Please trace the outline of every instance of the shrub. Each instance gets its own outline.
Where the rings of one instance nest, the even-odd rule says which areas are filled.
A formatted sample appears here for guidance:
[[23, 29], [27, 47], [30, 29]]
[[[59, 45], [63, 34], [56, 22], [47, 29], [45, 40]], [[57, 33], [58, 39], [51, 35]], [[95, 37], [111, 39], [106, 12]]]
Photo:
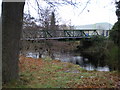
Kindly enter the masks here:
[[107, 55], [106, 61], [108, 64], [111, 70], [119, 70], [119, 57], [118, 53], [119, 55], [119, 50], [120, 50], [118, 46], [114, 45], [114, 46], [111, 47], [113, 48], [110, 48], [109, 47], [108, 52], [106, 52], [106, 57]]

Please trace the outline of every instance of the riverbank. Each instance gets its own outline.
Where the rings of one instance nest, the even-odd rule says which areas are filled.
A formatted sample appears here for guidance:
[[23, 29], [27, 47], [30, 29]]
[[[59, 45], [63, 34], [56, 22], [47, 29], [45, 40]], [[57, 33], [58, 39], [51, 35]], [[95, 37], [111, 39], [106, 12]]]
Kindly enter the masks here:
[[38, 58], [40, 59], [35, 59], [27, 57], [25, 57], [21, 56], [19, 61], [20, 73], [20, 79], [17, 81], [13, 81], [6, 85], [4, 85], [4, 88], [117, 88], [120, 80], [119, 75], [120, 77], [120, 73], [114, 71], [110, 72], [93, 71], [89, 71], [85, 70], [78, 65], [73, 65], [75, 64], [65, 62], [61, 62], [58, 60], [52, 60], [48, 58], [43, 59], [45, 60]]

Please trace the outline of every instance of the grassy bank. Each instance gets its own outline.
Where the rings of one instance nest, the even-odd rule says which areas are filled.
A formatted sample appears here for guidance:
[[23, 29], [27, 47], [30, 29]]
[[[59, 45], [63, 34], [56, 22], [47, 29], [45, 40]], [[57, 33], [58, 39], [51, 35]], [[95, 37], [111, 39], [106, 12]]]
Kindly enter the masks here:
[[20, 59], [19, 68], [20, 66], [20, 79], [17, 81], [13, 81], [3, 86], [5, 88], [41, 88], [116, 88], [119, 81], [120, 80], [118, 76], [120, 75], [116, 72], [109, 72], [91, 71], [87, 71], [81, 68], [80, 67], [80, 66], [69, 63], [63, 62], [58, 61], [60, 60], [49, 60], [49, 58], [47, 59], [35, 59], [21, 56]]

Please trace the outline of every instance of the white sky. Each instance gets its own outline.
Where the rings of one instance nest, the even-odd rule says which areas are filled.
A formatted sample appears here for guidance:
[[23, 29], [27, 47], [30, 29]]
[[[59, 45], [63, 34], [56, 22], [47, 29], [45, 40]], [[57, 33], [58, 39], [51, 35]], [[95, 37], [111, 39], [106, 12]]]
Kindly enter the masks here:
[[[61, 7], [59, 7], [58, 14], [59, 12], [59, 16], [57, 16], [61, 18], [60, 23], [61, 24], [67, 23], [68, 24], [75, 25], [79, 25], [92, 24], [102, 22], [107, 22], [113, 24], [117, 21], [117, 18], [115, 12], [115, 7], [114, 3], [111, 3], [115, 1], [116, 0], [91, 0], [89, 4], [88, 4], [86, 9], [83, 11], [84, 12], [80, 14], [80, 13], [85, 6], [85, 5], [88, 0], [81, 0], [81, 5], [77, 7], [79, 8], [74, 8], [69, 5]], [[37, 15], [37, 11], [35, 11], [35, 9], [30, 6], [36, 7], [34, 6], [36, 6], [34, 1], [36, 0], [28, 0], [31, 2], [31, 6], [29, 5], [30, 12], [32, 16], [36, 17]], [[40, 1], [40, 5], [44, 6], [46, 4], [42, 2], [44, 0], [38, 0]], [[26, 3], [24, 11], [25, 12], [29, 10], [27, 9], [28, 7]], [[0, 6], [2, 1], [3, 0], [0, 0]], [[1, 12], [1, 7], [0, 9], [0, 14]]]
[[[81, 0], [81, 5], [77, 7], [79, 8], [75, 8], [69, 5], [60, 7], [59, 5], [59, 11], [58, 9], [59, 16], [57, 16], [61, 18], [59, 25], [60, 24], [65, 24], [65, 23], [73, 25], [79, 25], [92, 24], [102, 22], [107, 22], [113, 24], [117, 21], [117, 18], [115, 12], [115, 7], [114, 0], [91, 0], [89, 4], [88, 4], [86, 9], [80, 14], [80, 13], [83, 9], [85, 7], [86, 3], [89, 0]], [[36, 7], [35, 2], [32, 1], [31, 4], [30, 6], [29, 4], [29, 8], [32, 16], [36, 17], [37, 16], [37, 12], [31, 7], [31, 5], [35, 7], [35, 5]], [[25, 7], [25, 11], [29, 11], [27, 9], [28, 7], [26, 3]], [[40, 5], [44, 5], [46, 4], [41, 1], [43, 0], [38, 0], [41, 2], [39, 3], [43, 3]]]
[[[64, 17], [64, 20], [68, 18], [71, 19], [71, 23], [74, 25], [79, 25], [90, 24], [102, 22], [108, 22], [112, 24], [114, 24], [117, 20], [117, 18], [115, 12], [115, 5], [110, 2], [113, 0], [91, 0], [91, 1], [90, 5], [89, 3], [86, 9], [79, 15], [79, 14], [82, 10], [84, 8], [84, 4], [83, 7], [79, 7], [79, 9], [74, 9], [73, 11], [70, 7], [62, 8], [60, 12], [61, 12], [61, 16], [64, 16], [63, 19]], [[74, 13], [75, 11], [75, 15]]]

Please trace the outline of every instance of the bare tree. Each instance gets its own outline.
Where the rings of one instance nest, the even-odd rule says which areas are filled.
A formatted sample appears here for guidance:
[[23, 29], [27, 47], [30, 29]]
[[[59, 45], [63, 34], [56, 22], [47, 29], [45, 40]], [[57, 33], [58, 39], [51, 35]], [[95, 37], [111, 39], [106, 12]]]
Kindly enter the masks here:
[[45, 29], [43, 30], [48, 30], [50, 27], [50, 19], [51, 11], [49, 7], [46, 8], [41, 10], [41, 16], [40, 21], [41, 19], [40, 23], [41, 21], [42, 27]]
[[30, 29], [35, 30], [38, 26], [36, 23], [37, 20], [29, 14], [24, 14], [23, 21], [23, 30], [25, 30]]

